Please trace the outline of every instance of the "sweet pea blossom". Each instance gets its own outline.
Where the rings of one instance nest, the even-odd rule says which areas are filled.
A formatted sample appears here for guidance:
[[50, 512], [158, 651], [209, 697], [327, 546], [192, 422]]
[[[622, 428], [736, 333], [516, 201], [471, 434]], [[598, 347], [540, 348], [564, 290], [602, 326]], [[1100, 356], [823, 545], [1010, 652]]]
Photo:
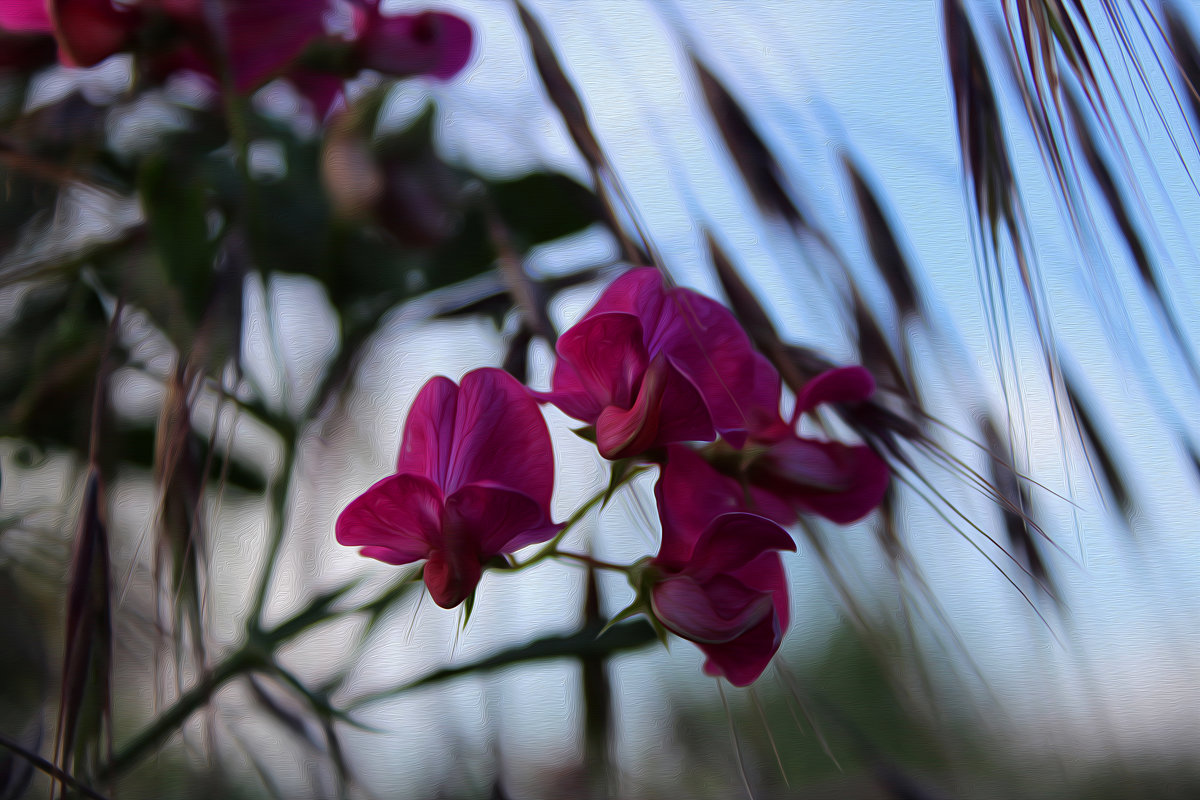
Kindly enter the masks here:
[[[352, 38], [342, 39], [327, 34], [325, 22], [333, 0], [224, 0], [219, 5], [219, 35], [214, 35], [208, 0], [143, 0], [134, 4], [121, 4], [106, 0], [6, 0], [0, 4], [0, 34], [53, 34], [59, 45], [59, 60], [66, 66], [90, 67], [120, 52], [135, 51], [143, 58], [149, 75], [159, 78], [184, 68], [218, 81], [221, 73], [218, 56], [227, 49], [231, 77], [238, 92], [250, 92], [276, 77], [288, 77], [323, 117], [341, 93], [343, 81], [367, 67], [396, 77], [423, 74], [447, 80], [463, 68], [470, 56], [473, 35], [469, 24], [453, 15], [437, 12], [392, 16], [381, 15], [377, 0], [355, 0]], [[317, 42], [326, 50], [321, 64], [315, 67], [302, 63], [305, 52]]]
[[875, 391], [874, 379], [866, 369], [856, 366], [832, 369], [818, 375], [806, 383], [798, 394], [791, 423], [785, 422], [779, 412], [781, 389], [778, 373], [760, 355], [751, 414], [754, 424], [746, 450], [749, 460], [742, 469], [757, 510], [784, 525], [796, 522], [798, 510], [816, 513], [836, 523], [847, 524], [864, 517], [881, 502], [889, 482], [890, 471], [885, 462], [869, 447], [799, 437], [793, 427], [799, 417], [826, 403], [853, 403], [865, 400]]
[[619, 277], [580, 321], [559, 338], [551, 391], [538, 396], [573, 417], [594, 425], [599, 453], [610, 459], [635, 456], [651, 448], [677, 442], [712, 441], [718, 434], [736, 447], [742, 447], [751, 423], [746, 416], [746, 393], [752, 390], [756, 364], [750, 340], [729, 311], [718, 303], [689, 289], [664, 287], [661, 274], [654, 268], [639, 268]]
[[52, 27], [44, 0], [2, 0], [0, 4], [0, 70], [11, 68], [20, 69], [35, 68], [54, 61], [55, 45], [51, 35]]
[[471, 53], [473, 34], [469, 24], [456, 16], [440, 12], [424, 12], [413, 15], [384, 16], [380, 11], [378, 0], [364, 0], [355, 18], [355, 53], [361, 67], [392, 75], [407, 75], [422, 74], [443, 80], [454, 76], [466, 65]]
[[787, 584], [778, 551], [795, 551], [791, 537], [769, 518], [746, 512], [741, 488], [734, 479], [720, 475], [701, 457], [685, 445], [668, 447], [668, 458], [655, 491], [663, 530], [660, 552], [647, 566], [653, 582], [648, 595], [653, 616], [674, 634], [694, 642], [707, 655], [704, 671], [740, 687], [758, 679], [777, 651], [789, 622]]
[[460, 386], [439, 375], [428, 382], [418, 394], [405, 425], [396, 473], [375, 484], [343, 510], [336, 523], [336, 539], [342, 545], [361, 547], [362, 554], [397, 566], [425, 559], [424, 580], [435, 603], [445, 608], [455, 607], [473, 593], [481, 577], [482, 566], [495, 556], [552, 538], [562, 526], [551, 522], [550, 507], [554, 476], [554, 461], [548, 429], [535, 401], [517, 381], [501, 370], [486, 367], [466, 374]]

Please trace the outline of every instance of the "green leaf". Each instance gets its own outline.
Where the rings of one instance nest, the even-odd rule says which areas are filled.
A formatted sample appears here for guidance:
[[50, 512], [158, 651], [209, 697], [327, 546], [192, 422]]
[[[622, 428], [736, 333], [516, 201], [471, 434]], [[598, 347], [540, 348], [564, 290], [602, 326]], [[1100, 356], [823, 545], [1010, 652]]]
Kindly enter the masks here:
[[493, 204], [516, 244], [522, 250], [578, 232], [604, 219], [603, 206], [592, 191], [568, 177], [559, 173], [537, 172], [513, 180], [487, 183], [488, 190]]
[[145, 159], [140, 170], [138, 184], [152, 242], [170, 286], [177, 292], [179, 301], [193, 325], [198, 324], [208, 303], [212, 285], [215, 244], [210, 240], [206, 215], [209, 207], [205, 185], [189, 161], [177, 156], [160, 153]]
[[379, 597], [353, 609], [357, 613], [365, 613], [369, 614], [367, 624], [361, 636], [363, 642], [367, 639], [390, 610], [413, 590], [421, 586], [423, 577], [423, 566], [402, 576], [391, 584]]
[[412, 682], [360, 698], [349, 705], [349, 710], [400, 695], [412, 690], [466, 675], [489, 672], [516, 664], [566, 658], [593, 657], [637, 650], [655, 642], [657, 637], [653, 627], [643, 619], [616, 625], [597, 637], [594, 627], [588, 626], [568, 635], [544, 637], [520, 646], [503, 650], [485, 658], [465, 665], [440, 669]]
[[269, 642], [282, 642], [295, 636], [314, 626], [340, 615], [337, 611], [332, 613], [331, 609], [334, 603], [359, 585], [361, 579], [353, 579], [339, 587], [320, 594], [313, 598], [306, 607], [265, 634]]

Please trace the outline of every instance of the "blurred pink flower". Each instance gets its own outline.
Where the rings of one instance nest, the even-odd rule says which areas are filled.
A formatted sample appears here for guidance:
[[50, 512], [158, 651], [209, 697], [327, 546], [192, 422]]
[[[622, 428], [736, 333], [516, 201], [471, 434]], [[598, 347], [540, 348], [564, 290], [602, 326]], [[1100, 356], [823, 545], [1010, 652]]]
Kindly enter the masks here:
[[652, 268], [639, 268], [618, 277], [581, 321], [559, 337], [551, 392], [538, 394], [540, 400], [554, 403], [568, 415], [594, 425], [600, 454], [611, 459], [634, 456], [651, 448], [676, 442], [713, 440], [718, 434], [740, 449], [750, 428], [748, 394], [752, 390], [756, 363], [750, 340], [729, 311], [718, 303], [686, 288], [664, 288], [660, 272]]
[[20, 70], [33, 69], [53, 62], [55, 55], [55, 46], [51, 35], [53, 30], [45, 0], [0, 0], [0, 69], [14, 68]]
[[109, 0], [47, 0], [55, 34], [59, 45], [59, 59], [64, 65], [90, 67], [117, 53], [129, 49], [135, 42], [139, 28], [143, 25], [149, 6], [116, 6]]
[[3, 0], [0, 4], [0, 29], [13, 33], [44, 33], [52, 30], [52, 25], [45, 0]]
[[466, 600], [481, 579], [482, 565], [497, 555], [552, 538], [561, 527], [551, 521], [550, 506], [554, 476], [554, 461], [548, 429], [536, 403], [516, 380], [501, 370], [486, 367], [466, 374], [459, 387], [445, 377], [434, 377], [420, 391], [406, 421], [396, 473], [376, 483], [342, 512], [335, 526], [339, 544], [362, 547], [361, 554], [395, 565], [427, 559], [423, 578], [436, 604], [449, 609]]
[[748, 449], [752, 454], [745, 472], [757, 509], [785, 526], [797, 520], [797, 510], [816, 513], [840, 524], [853, 522], [865, 516], [881, 502], [888, 486], [890, 474], [887, 464], [867, 446], [815, 440], [797, 436], [793, 427], [800, 416], [825, 403], [854, 403], [867, 399], [875, 390], [873, 378], [865, 368], [854, 366], [829, 370], [813, 378], [799, 392], [791, 424], [783, 421], [779, 414], [781, 388], [778, 373], [759, 355], [760, 365], [755, 382], [753, 419], [755, 424]]
[[473, 35], [470, 24], [454, 15], [438, 12], [425, 12], [414, 15], [382, 16], [377, 0], [363, 0], [355, 19], [355, 49], [359, 66], [393, 76], [426, 75], [440, 79], [451, 78], [465, 66], [471, 54]]
[[[382, 16], [375, 0], [357, 0], [352, 40], [348, 41], [327, 36], [325, 18], [331, 8], [331, 0], [223, 0], [219, 5], [223, 29], [221, 37], [213, 37], [204, 0], [147, 0], [127, 6], [107, 0], [7, 0], [0, 4], [0, 31], [16, 33], [54, 33], [58, 41], [60, 62], [70, 66], [92, 66], [117, 53], [138, 49], [147, 60], [151, 75], [163, 76], [183, 67], [217, 80], [220, 74], [217, 58], [223, 43], [228, 49], [233, 83], [239, 92], [250, 92], [275, 77], [289, 77], [323, 117], [341, 92], [344, 79], [367, 67], [394, 76], [425, 74], [444, 80], [459, 72], [469, 59], [472, 43], [472, 27], [462, 19], [446, 13], [428, 12], [415, 15]], [[320, 69], [300, 64], [301, 55], [318, 40], [341, 52]], [[152, 32], [155, 41], [146, 40], [146, 31]]]
[[787, 584], [778, 551], [795, 551], [794, 541], [781, 527], [765, 517], [746, 512], [739, 483], [716, 472], [702, 457], [684, 445], [671, 446], [655, 493], [663, 528], [661, 549], [649, 566], [656, 574], [649, 593], [653, 615], [670, 631], [695, 643], [708, 657], [704, 667], [706, 674], [725, 678], [738, 687], [748, 685], [759, 677], [777, 651], [789, 622]]

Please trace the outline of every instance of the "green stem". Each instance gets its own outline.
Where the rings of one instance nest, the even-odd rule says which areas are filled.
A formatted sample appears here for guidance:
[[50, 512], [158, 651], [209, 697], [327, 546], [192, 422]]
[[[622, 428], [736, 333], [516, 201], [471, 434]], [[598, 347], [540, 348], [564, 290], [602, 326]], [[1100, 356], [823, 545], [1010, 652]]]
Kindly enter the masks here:
[[554, 551], [553, 557], [572, 559], [594, 568], [628, 573], [631, 568], [629, 565], [621, 565], [596, 559], [590, 556], [585, 554], [563, 551]]
[[[524, 569], [547, 559], [560, 555], [571, 555], [558, 552], [558, 547], [568, 532], [586, 516], [589, 512], [612, 496], [616, 489], [628, 482], [636, 476], [649, 469], [650, 465], [643, 465], [630, 470], [617, 484], [596, 493], [574, 512], [554, 538], [525, 562], [516, 564], [511, 568], [515, 571]], [[618, 567], [623, 571], [628, 568]]]
[[[280, 672], [278, 666], [272, 664], [270, 655], [276, 647], [311, 627], [305, 623], [312, 614], [312, 607], [307, 607], [269, 631], [253, 630], [248, 642], [221, 662], [198, 684], [183, 695], [166, 711], [152, 722], [116, 753], [101, 773], [101, 778], [107, 781], [118, 777], [159, 746], [187, 721], [191, 714], [205, 706], [217, 690], [232, 679], [256, 670], [270, 670]], [[373, 612], [380, 602], [394, 592], [395, 587], [390, 587], [378, 598], [341, 613], [349, 614]], [[328, 618], [332, 619], [336, 614], [331, 613]]]
[[78, 792], [93, 800], [109, 800], [106, 796], [92, 789], [69, 773], [37, 754], [25, 748], [17, 742], [10, 739], [0, 733], [0, 746], [12, 751], [15, 755], [25, 760], [38, 769], [59, 781], [68, 785]]
[[271, 496], [271, 506], [272, 522], [266, 554], [266, 561], [262, 576], [258, 585], [254, 604], [247, 619], [247, 624], [252, 632], [260, 632], [263, 612], [282, 545], [287, 520], [286, 505], [295, 473], [296, 448], [294, 439], [284, 439], [283, 472], [272, 485]]
[[264, 660], [262, 654], [247, 645], [223, 661], [199, 683], [178, 699], [174, 704], [139, 733], [127, 744], [119, 749], [101, 773], [102, 780], [111, 781], [126, 771], [168, 739], [195, 712], [207, 704], [214, 693], [226, 682], [261, 665]]

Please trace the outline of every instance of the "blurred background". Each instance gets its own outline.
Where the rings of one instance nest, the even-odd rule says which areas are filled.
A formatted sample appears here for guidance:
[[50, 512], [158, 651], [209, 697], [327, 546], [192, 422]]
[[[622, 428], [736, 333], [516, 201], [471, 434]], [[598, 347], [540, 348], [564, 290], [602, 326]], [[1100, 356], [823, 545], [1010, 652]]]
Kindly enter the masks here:
[[[1200, 795], [1200, 547], [1200, 368], [1197, 148], [1200, 20], [1188, 3], [1057, 0], [604, 3], [533, 0], [445, 5], [474, 32], [469, 61], [449, 80], [356, 69], [325, 114], [293, 71], [243, 94], [185, 69], [149, 72], [145, 41], [85, 69], [60, 66], [51, 34], [0, 29], [0, 608], [0, 798], [47, 795], [116, 797], [710, 798], [1188, 798]], [[894, 467], [893, 487], [882, 509], [851, 527], [806, 519], [787, 558], [793, 621], [775, 665], [750, 689], [722, 687], [702, 674], [699, 650], [677, 639], [665, 650], [641, 621], [596, 634], [634, 595], [622, 579], [551, 561], [519, 575], [486, 574], [469, 621], [428, 601], [413, 571], [367, 560], [333, 541], [333, 521], [349, 501], [392, 470], [407, 407], [428, 378], [500, 365], [536, 389], [549, 387], [554, 336], [580, 317], [614, 276], [640, 262], [727, 303], [788, 379], [834, 364], [864, 363], [881, 387], [868, 412], [828, 417], [826, 431], [873, 445]], [[651, 471], [571, 530], [569, 545], [626, 564], [658, 549]], [[545, 408], [556, 452], [555, 519], [565, 519], [609, 484], [609, 466], [554, 407]], [[323, 24], [336, 35], [358, 4], [331, 5]], [[384, 15], [429, 11], [427, 4], [383, 3]]]

